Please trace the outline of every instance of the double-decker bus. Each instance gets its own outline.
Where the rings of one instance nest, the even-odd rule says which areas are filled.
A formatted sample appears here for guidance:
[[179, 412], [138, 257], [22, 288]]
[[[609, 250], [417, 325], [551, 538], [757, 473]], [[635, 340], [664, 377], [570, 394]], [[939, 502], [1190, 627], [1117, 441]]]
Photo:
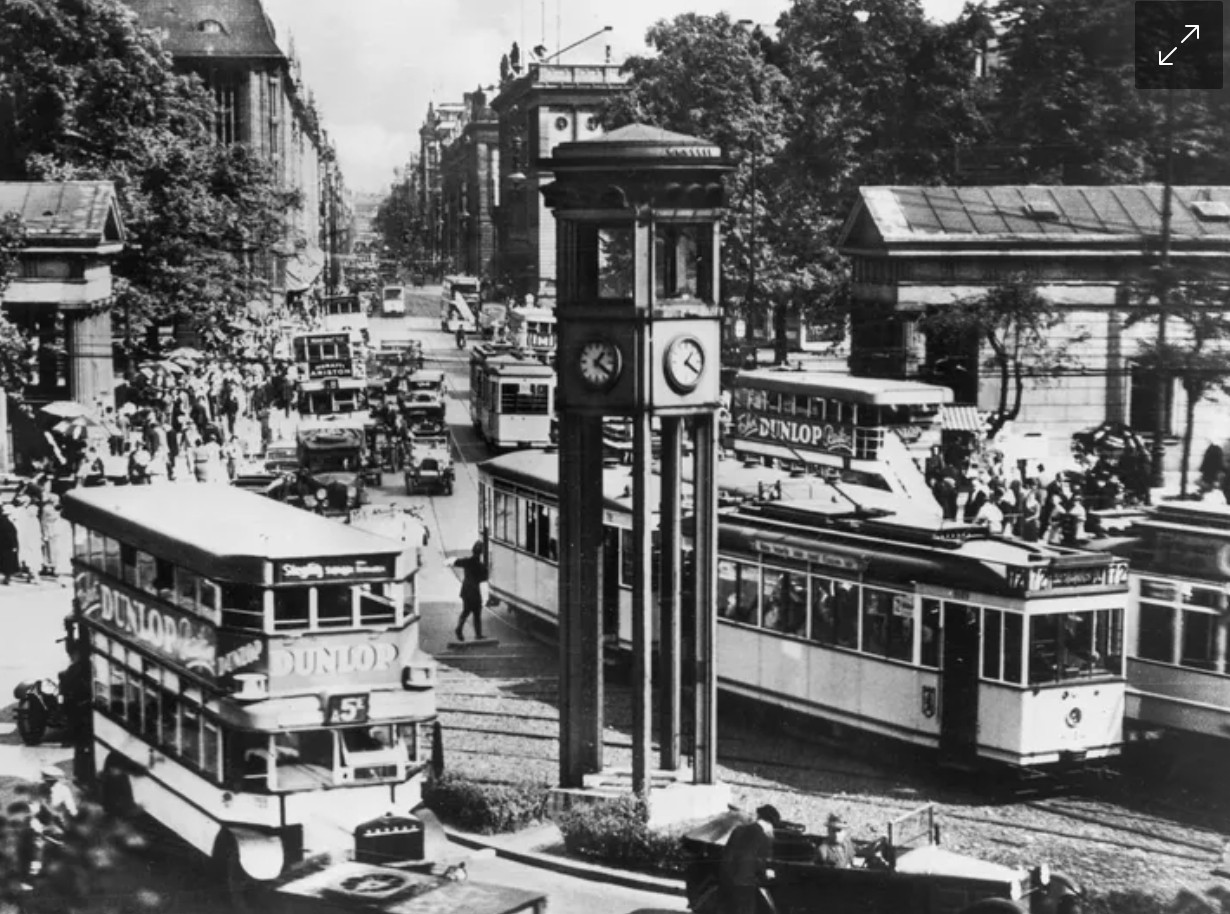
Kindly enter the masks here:
[[737, 454], [831, 475], [849, 482], [885, 489], [913, 498], [932, 498], [919, 465], [933, 445], [941, 443], [941, 408], [954, 400], [949, 388], [915, 381], [857, 377], [836, 373], [773, 368], [740, 371], [733, 381], [730, 444]]
[[233, 885], [276, 878], [289, 866], [315, 853], [341, 851], [353, 845], [357, 825], [393, 810], [405, 814], [418, 804], [430, 728], [436, 717], [434, 661], [420, 650], [416, 590], [417, 552], [404, 544], [342, 525], [229, 486], [111, 487], [73, 490], [64, 497], [64, 515], [72, 524], [76, 615], [85, 637], [93, 679], [92, 748], [104, 804], [116, 811], [135, 806], [216, 862]]
[[440, 318], [442, 329], [453, 334], [460, 330], [466, 333], [475, 333], [478, 329], [476, 314], [480, 306], [480, 282], [476, 277], [464, 275], [450, 275], [444, 277], [442, 285]]
[[296, 334], [292, 341], [292, 351], [299, 379], [297, 405], [301, 418], [310, 422], [345, 413], [359, 425], [363, 422], [368, 408], [366, 350], [360, 333], [355, 330], [340, 331], [316, 331]]
[[487, 442], [495, 448], [544, 447], [551, 442], [555, 408], [556, 371], [537, 356], [509, 345], [483, 344], [473, 348], [470, 363], [470, 409], [472, 422]]
[[1230, 508], [1200, 503], [1163, 501], [1132, 525], [1126, 538], [1104, 541], [1100, 544], [1129, 559], [1131, 587], [1127, 649], [1128, 707], [1129, 725], [1144, 732], [1161, 730], [1197, 738], [1210, 746], [1230, 740]]
[[[717, 687], [765, 710], [918, 745], [954, 764], [1004, 764], [1021, 768], [1068, 766], [1121, 753], [1125, 697], [1123, 646], [1128, 589], [1127, 561], [1112, 555], [996, 537], [978, 526], [950, 523], [904, 499], [866, 487], [836, 483], [831, 493], [752, 501], [723, 510], [719, 515]], [[532, 450], [492, 458], [479, 466], [479, 523], [489, 542], [491, 591], [543, 627], [558, 624], [558, 461]], [[609, 646], [627, 647], [631, 629], [631, 513], [626, 466], [604, 468], [603, 623]]]
[[359, 295], [343, 295], [339, 296], [329, 296], [322, 299], [318, 308], [322, 329], [333, 332], [357, 331], [363, 340], [369, 339], [369, 324], [367, 312]]

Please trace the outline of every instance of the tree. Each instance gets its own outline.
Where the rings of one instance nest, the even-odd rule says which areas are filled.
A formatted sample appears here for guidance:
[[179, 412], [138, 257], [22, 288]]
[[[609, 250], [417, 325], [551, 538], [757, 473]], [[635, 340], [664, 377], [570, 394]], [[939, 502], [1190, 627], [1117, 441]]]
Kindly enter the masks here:
[[1035, 386], [1045, 386], [1051, 379], [1076, 364], [1071, 354], [1072, 347], [1088, 339], [1089, 332], [1070, 328], [1057, 332], [1065, 323], [1063, 313], [1022, 278], [1015, 278], [992, 288], [985, 294], [937, 307], [920, 319], [920, 326], [927, 336], [953, 351], [959, 350], [966, 340], [973, 339], [978, 350], [984, 342], [988, 351], [980, 366], [997, 374], [999, 381], [999, 401], [988, 428], [988, 437], [994, 437], [1006, 423], [1019, 417], [1027, 379]]
[[420, 258], [428, 246], [424, 228], [423, 216], [416, 207], [411, 182], [406, 178], [391, 185], [389, 193], [379, 205], [373, 221], [373, 226], [382, 239], [385, 247], [397, 259], [407, 262]]
[[273, 245], [282, 238], [285, 212], [299, 203], [296, 194], [281, 191], [272, 170], [244, 147], [217, 144], [213, 135], [213, 100], [196, 77], [177, 74], [153, 34], [136, 28], [133, 13], [118, 0], [23, 0], [0, 5], [0, 136], [0, 178], [12, 180], [94, 179], [114, 181], [130, 241], [115, 263], [117, 312], [125, 314], [131, 336], [158, 322], [187, 318], [219, 328], [264, 289]]
[[[19, 403], [26, 380], [29, 342], [25, 335], [0, 310], [0, 391], [6, 392], [9, 398]], [[0, 215], [0, 301], [18, 263], [18, 253], [23, 245], [25, 233], [23, 224], [17, 212]]]
[[1195, 409], [1199, 402], [1219, 392], [1230, 393], [1230, 286], [1223, 280], [1211, 279], [1203, 273], [1157, 267], [1147, 281], [1136, 289], [1137, 304], [1125, 325], [1130, 326], [1143, 320], [1174, 319], [1181, 327], [1181, 340], [1153, 338], [1141, 343], [1134, 360], [1141, 369], [1150, 374], [1165, 388], [1171, 379], [1177, 379], [1185, 392], [1185, 417], [1180, 466], [1180, 496], [1186, 498], [1195, 420]]

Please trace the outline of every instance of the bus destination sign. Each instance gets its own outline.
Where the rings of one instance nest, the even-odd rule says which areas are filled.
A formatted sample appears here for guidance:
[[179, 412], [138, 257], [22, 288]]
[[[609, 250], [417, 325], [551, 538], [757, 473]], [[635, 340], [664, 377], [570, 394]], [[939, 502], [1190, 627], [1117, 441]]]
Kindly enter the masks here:
[[278, 583], [314, 582], [336, 580], [344, 581], [384, 579], [393, 577], [393, 556], [364, 556], [351, 558], [330, 558], [311, 560], [281, 561], [276, 564], [276, 575]]
[[341, 359], [331, 359], [321, 361], [311, 362], [307, 364], [308, 379], [319, 379], [345, 377], [352, 375], [352, 364], [349, 360]]

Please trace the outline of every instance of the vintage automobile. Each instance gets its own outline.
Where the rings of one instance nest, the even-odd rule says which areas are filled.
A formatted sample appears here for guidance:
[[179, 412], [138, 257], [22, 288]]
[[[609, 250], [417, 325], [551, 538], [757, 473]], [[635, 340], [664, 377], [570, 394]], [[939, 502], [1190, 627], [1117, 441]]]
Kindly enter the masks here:
[[454, 488], [454, 471], [451, 452], [447, 436], [415, 436], [404, 475], [407, 495], [425, 492], [440, 493], [451, 496]]
[[444, 373], [440, 371], [428, 370], [419, 370], [407, 376], [399, 394], [399, 405], [408, 425], [413, 429], [417, 429], [426, 427], [443, 429], [445, 422]]
[[364, 485], [368, 476], [367, 443], [362, 429], [348, 426], [301, 429], [298, 434], [299, 480], [301, 487], [306, 486], [315, 499], [314, 509], [324, 514], [344, 514], [357, 507], [365, 500]]
[[286, 471], [296, 470], [299, 465], [298, 446], [292, 442], [275, 442], [266, 447], [262, 460], [265, 472], [274, 474]]
[[[784, 914], [861, 914], [870, 910], [901, 914], [1079, 914], [1082, 893], [1075, 882], [1040, 865], [1028, 870], [987, 862], [940, 847], [933, 805], [929, 804], [890, 822], [885, 836], [874, 841], [855, 844], [858, 865], [847, 869], [824, 866], [815, 861], [821, 836], [806, 833], [801, 825], [784, 823], [776, 829], [770, 878], [761, 887], [765, 908]], [[747, 819], [737, 812], [727, 812], [685, 835], [684, 844], [692, 858], [685, 877], [689, 909], [698, 914], [721, 914], [721, 889], [719, 881], [723, 847], [732, 830]]]

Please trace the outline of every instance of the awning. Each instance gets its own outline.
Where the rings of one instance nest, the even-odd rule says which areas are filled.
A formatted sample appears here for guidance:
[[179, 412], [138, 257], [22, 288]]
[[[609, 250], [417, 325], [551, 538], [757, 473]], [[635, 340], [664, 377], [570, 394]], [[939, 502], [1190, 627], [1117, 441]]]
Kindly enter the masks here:
[[324, 264], [325, 256], [322, 250], [314, 246], [309, 245], [288, 259], [286, 265], [286, 292], [300, 292], [308, 290], [320, 274]]
[[984, 429], [983, 423], [977, 408], [973, 406], [942, 406], [940, 412], [941, 427], [945, 431], [964, 431], [981, 433]]

